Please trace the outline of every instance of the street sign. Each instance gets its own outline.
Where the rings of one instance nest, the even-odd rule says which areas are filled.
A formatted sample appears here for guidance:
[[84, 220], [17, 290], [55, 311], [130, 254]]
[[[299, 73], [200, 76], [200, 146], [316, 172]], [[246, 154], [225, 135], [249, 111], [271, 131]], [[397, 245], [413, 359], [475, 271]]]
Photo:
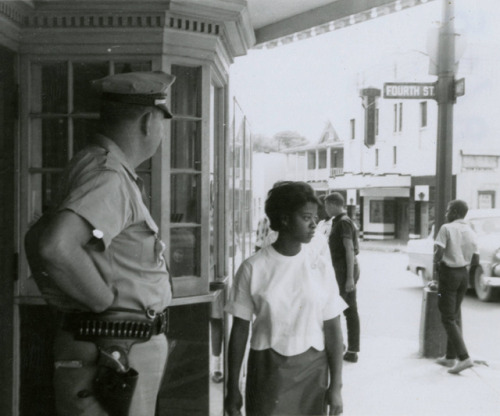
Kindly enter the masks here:
[[456, 81], [455, 82], [455, 97], [463, 96], [465, 93], [465, 80], [466, 79], [462, 78]]
[[384, 83], [384, 98], [395, 99], [436, 99], [436, 83]]

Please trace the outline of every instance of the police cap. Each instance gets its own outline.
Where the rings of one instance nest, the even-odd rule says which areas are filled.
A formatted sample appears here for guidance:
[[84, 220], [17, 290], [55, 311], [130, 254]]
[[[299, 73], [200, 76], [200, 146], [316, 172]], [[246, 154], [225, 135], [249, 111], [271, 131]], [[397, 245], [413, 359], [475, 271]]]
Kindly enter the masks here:
[[145, 106], [155, 106], [161, 109], [164, 113], [166, 118], [172, 118], [172, 115], [166, 104], [167, 91], [170, 86], [175, 80], [175, 76], [161, 71], [153, 71], [149, 72], [134, 72], [111, 75], [103, 78], [92, 81], [92, 87], [98, 92], [102, 94], [100, 99], [108, 101], [120, 102]]

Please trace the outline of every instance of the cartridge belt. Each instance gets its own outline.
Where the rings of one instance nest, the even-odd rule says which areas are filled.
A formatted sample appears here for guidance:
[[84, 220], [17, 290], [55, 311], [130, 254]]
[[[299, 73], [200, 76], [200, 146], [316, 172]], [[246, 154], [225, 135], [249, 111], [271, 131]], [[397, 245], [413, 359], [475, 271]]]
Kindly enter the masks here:
[[105, 338], [132, 339], [146, 341], [155, 335], [161, 334], [166, 332], [168, 325], [168, 310], [158, 313], [152, 310], [143, 311], [135, 310], [110, 310], [99, 314], [83, 312], [67, 313], [59, 311], [58, 315], [61, 328], [72, 333], [77, 340], [88, 341]]

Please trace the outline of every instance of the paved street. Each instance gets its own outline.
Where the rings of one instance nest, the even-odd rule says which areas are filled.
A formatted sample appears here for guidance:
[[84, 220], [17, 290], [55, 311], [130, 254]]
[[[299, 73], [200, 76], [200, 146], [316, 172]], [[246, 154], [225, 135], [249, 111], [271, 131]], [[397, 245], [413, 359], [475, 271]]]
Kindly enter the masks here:
[[358, 288], [358, 296], [362, 329], [362, 342], [360, 360], [357, 364], [346, 363], [344, 367], [344, 392], [345, 416], [414, 415], [468, 416], [497, 414], [500, 407], [500, 332], [498, 328], [500, 321], [500, 303], [485, 304], [480, 302], [471, 294], [466, 297], [463, 308], [465, 338], [473, 360], [486, 360], [490, 366], [476, 366], [458, 376], [450, 376], [444, 368], [435, 364], [433, 360], [419, 357], [419, 332], [422, 296], [422, 286], [418, 277], [406, 271], [407, 259], [404, 253], [392, 252], [362, 251], [359, 257], [361, 269], [361, 278]]
[[[406, 270], [407, 262], [407, 256], [403, 253], [397, 253], [370, 251], [365, 251], [360, 254], [359, 259], [362, 270], [358, 293], [360, 312], [363, 316], [362, 325], [363, 333], [368, 336], [382, 336], [395, 337], [415, 343], [415, 351], [418, 352], [418, 342], [422, 297], [422, 284], [420, 279], [412, 273]], [[500, 332], [498, 328], [500, 324], [500, 303], [486, 303], [479, 301], [472, 291], [466, 295], [462, 309], [463, 313], [464, 336], [471, 354], [475, 358], [491, 361], [500, 362]]]

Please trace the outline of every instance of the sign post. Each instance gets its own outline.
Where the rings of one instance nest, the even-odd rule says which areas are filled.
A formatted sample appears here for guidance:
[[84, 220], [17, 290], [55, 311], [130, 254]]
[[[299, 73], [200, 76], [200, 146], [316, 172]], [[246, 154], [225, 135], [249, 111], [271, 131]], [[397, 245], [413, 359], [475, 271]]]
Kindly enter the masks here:
[[384, 83], [384, 98], [401, 99], [436, 99], [436, 83]]
[[[453, 107], [457, 97], [465, 94], [465, 82], [463, 78], [455, 82], [455, 61], [454, 0], [443, 0], [442, 23], [439, 31], [437, 61], [437, 71], [438, 79], [436, 83], [384, 83], [384, 98], [411, 99], [435, 99], [438, 104], [438, 121], [436, 163], [435, 216], [434, 239], [445, 220], [445, 216], [447, 205], [452, 198], [452, 171], [453, 137]], [[444, 331], [437, 318], [438, 314], [436, 299], [437, 293], [429, 291], [430, 297], [428, 305], [433, 307], [422, 308], [422, 319], [421, 323], [425, 323], [426, 330], [421, 332], [421, 352], [424, 357], [436, 357], [443, 354], [446, 347], [446, 336], [436, 336], [436, 331], [442, 334]], [[435, 281], [437, 276], [432, 276]]]

